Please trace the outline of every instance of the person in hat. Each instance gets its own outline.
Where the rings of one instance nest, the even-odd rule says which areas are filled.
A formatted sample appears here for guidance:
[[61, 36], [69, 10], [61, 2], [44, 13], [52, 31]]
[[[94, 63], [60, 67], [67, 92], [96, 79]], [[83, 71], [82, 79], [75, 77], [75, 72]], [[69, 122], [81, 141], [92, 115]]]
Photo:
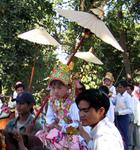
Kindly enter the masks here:
[[109, 96], [111, 100], [112, 98], [112, 102], [116, 96], [116, 89], [114, 85], [113, 86], [114, 80], [114, 78], [112, 73], [111, 72], [107, 72], [103, 80], [103, 85], [107, 86], [109, 89]]
[[[16, 108], [18, 113], [18, 117], [14, 118], [15, 119], [10, 120], [5, 129], [9, 131], [13, 131], [16, 130], [20, 132], [21, 133], [27, 133], [29, 125], [31, 124], [34, 119], [33, 114], [32, 116], [33, 106], [35, 102], [34, 98], [32, 94], [27, 92], [23, 92], [19, 94], [18, 95], [16, 99], [15, 98], [16, 102]], [[42, 128], [41, 124], [37, 121], [36, 121], [31, 131], [30, 130], [30, 134], [35, 134], [38, 130], [42, 129]]]
[[113, 86], [114, 79], [113, 74], [111, 72], [107, 72], [103, 80], [103, 86], [106, 86], [109, 90], [109, 94], [108, 94], [110, 102], [110, 107], [107, 113], [107, 115], [110, 121], [113, 122], [114, 122], [115, 118], [114, 109], [113, 101], [114, 103], [116, 96], [116, 89], [114, 85]]
[[46, 125], [43, 130], [38, 132], [36, 135], [45, 145], [47, 147], [50, 149], [55, 150], [69, 149], [70, 148], [73, 150], [79, 150], [81, 147], [86, 148], [86, 143], [84, 143], [84, 139], [78, 135], [79, 116], [79, 112], [77, 107], [76, 104], [72, 98], [70, 94], [72, 94], [72, 90], [69, 90], [70, 85], [69, 87], [70, 81], [69, 83], [70, 73], [70, 67], [64, 64], [57, 64], [54, 68], [50, 78], [49, 86], [51, 90], [51, 96], [49, 101], [48, 106], [46, 117], [47, 124]]
[[[78, 95], [78, 96], [76, 99], [76, 103], [79, 109], [80, 118], [81, 122], [81, 126], [79, 128], [79, 134], [85, 138], [88, 145], [88, 150], [124, 150], [124, 146], [123, 143], [122, 138], [118, 130], [112, 122], [110, 122], [106, 116], [106, 114], [109, 108], [110, 102], [109, 103], [109, 98], [103, 93], [100, 90], [96, 89], [89, 89]], [[91, 125], [91, 131], [89, 135], [83, 128], [82, 125], [85, 126], [89, 125], [90, 127]]]

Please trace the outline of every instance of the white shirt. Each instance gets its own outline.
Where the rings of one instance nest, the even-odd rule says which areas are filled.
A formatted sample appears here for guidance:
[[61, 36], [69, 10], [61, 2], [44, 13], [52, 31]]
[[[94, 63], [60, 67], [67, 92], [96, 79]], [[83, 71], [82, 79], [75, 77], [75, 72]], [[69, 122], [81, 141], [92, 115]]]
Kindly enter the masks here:
[[131, 97], [127, 92], [126, 90], [123, 94], [118, 93], [116, 97], [115, 106], [115, 112], [118, 112], [118, 115], [121, 115], [132, 114], [132, 106], [131, 108], [132, 98]]
[[110, 106], [108, 111], [106, 115], [108, 117], [109, 121], [111, 121], [113, 123], [115, 119], [114, 109], [115, 107], [110, 99]]
[[[11, 99], [8, 103], [8, 107], [12, 109], [16, 107], [16, 101], [11, 101]], [[17, 92], [15, 90], [13, 94], [13, 99], [16, 99], [17, 95]]]
[[140, 126], [140, 102], [137, 98], [133, 96], [132, 98], [133, 102], [133, 108], [134, 120], [134, 124], [138, 124], [136, 125]]
[[111, 98], [110, 96], [109, 98], [110, 102], [110, 106], [108, 111], [106, 115], [111, 122], [114, 122], [115, 118], [115, 112], [114, 114], [115, 105], [114, 107], [113, 102], [116, 97], [116, 88], [112, 85], [109, 89], [109, 90], [112, 94]]
[[113, 95], [109, 98], [112, 102], [116, 97], [116, 89], [113, 85], [109, 88], [109, 92], [113, 93], [111, 94]]
[[0, 108], [1, 108], [3, 104], [0, 98]]
[[93, 140], [89, 141], [88, 146], [88, 150], [124, 150], [124, 148], [122, 138], [118, 130], [113, 123], [110, 122], [107, 117], [105, 118], [98, 123], [92, 130], [90, 134], [90, 135], [92, 139]]

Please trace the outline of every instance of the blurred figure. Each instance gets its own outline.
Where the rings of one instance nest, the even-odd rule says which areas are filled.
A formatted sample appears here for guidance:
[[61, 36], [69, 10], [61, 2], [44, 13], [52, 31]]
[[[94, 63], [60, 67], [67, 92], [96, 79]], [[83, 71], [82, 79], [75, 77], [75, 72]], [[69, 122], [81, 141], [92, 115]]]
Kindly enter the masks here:
[[80, 81], [78, 80], [76, 80], [76, 96], [79, 96], [77, 95], [85, 91], [86, 89], [85, 85]]
[[140, 102], [137, 96], [132, 94], [134, 94], [133, 90], [134, 92], [134, 86], [132, 84], [128, 84], [127, 88], [127, 92], [132, 96], [132, 105], [133, 115], [130, 116], [129, 132], [129, 149], [132, 150], [132, 149], [136, 150], [140, 150]]
[[[107, 112], [106, 116], [108, 117], [109, 121], [112, 121], [110, 122], [114, 123], [114, 116], [115, 118], [114, 110], [114, 106], [111, 100], [109, 98], [110, 102], [110, 106], [108, 111]], [[102, 85], [102, 86], [99, 87], [99, 90], [104, 93], [109, 97], [109, 90], [107, 86]]]
[[15, 98], [16, 100], [17, 95], [23, 92], [24, 92], [25, 88], [22, 82], [21, 81], [17, 81], [19, 82], [16, 82], [15, 89], [15, 91], [14, 91], [12, 99], [8, 102], [8, 107], [12, 109], [14, 109], [16, 107], [16, 103]]

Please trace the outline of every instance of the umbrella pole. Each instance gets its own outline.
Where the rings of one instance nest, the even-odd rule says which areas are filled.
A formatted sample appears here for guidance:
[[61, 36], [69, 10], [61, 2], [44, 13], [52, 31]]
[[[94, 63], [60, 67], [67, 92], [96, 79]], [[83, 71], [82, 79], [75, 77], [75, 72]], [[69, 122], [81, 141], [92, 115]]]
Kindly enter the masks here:
[[31, 93], [31, 91], [32, 87], [31, 89], [32, 85], [32, 82], [35, 71], [35, 64], [34, 62], [32, 69], [30, 79], [28, 89]]
[[43, 103], [35, 116], [34, 120], [32, 122], [34, 125], [35, 123], [38, 118], [40, 114], [43, 110], [43, 109], [47, 103], [49, 99], [50, 95], [49, 94], [45, 96], [45, 101]]
[[82, 44], [84, 40], [84, 39], [88, 38], [91, 32], [89, 31], [91, 30], [85, 29], [84, 33], [83, 33], [79, 43], [78, 44], [72, 51], [72, 54], [71, 54], [67, 63], [67, 65], [69, 65], [73, 58], [75, 54], [79, 48]]
[[34, 77], [35, 71], [35, 67], [37, 59], [38, 51], [39, 53], [38, 48], [34, 56], [34, 60], [31, 73], [29, 82], [28, 91], [31, 92], [32, 90], [32, 82]]

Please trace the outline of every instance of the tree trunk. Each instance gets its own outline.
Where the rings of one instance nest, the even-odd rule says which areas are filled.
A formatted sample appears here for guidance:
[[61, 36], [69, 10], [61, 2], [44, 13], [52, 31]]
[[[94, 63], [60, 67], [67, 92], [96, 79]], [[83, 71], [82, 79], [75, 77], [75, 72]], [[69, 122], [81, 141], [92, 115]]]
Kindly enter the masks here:
[[[126, 43], [127, 31], [123, 29], [121, 29], [120, 34], [120, 44], [124, 51], [123, 54], [123, 59], [126, 75], [127, 79], [131, 79], [132, 78], [131, 74], [131, 70], [129, 58], [129, 52], [127, 50]], [[123, 14], [121, 10], [118, 14], [118, 16], [121, 20], [122, 22], [123, 20]]]
[[85, 0], [80, 0], [80, 10], [83, 11], [85, 10]]
[[104, 11], [103, 9], [105, 5], [106, 5], [109, 0], [94, 0], [87, 2], [89, 1], [84, 0], [80, 0], [80, 10], [83, 11], [89, 11], [89, 9], [94, 8], [99, 8], [99, 6], [101, 10]]
[[126, 32], [125, 31], [121, 31], [120, 36], [120, 44], [124, 50], [123, 55], [123, 60], [125, 68], [126, 75], [127, 79], [131, 79], [132, 78], [131, 75], [131, 71], [129, 57], [129, 53], [127, 52], [126, 43]]

